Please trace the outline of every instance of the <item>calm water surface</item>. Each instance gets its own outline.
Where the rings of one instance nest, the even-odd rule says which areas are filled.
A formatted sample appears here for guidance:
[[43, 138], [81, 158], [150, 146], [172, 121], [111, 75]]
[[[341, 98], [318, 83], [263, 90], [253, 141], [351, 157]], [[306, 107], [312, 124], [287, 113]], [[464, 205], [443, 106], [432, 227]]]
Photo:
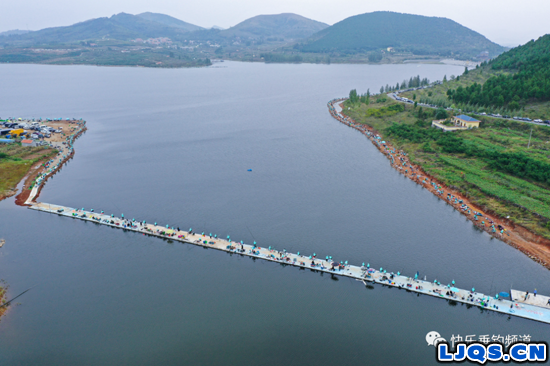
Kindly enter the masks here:
[[[550, 273], [512, 248], [478, 230], [444, 202], [395, 172], [364, 136], [330, 118], [325, 103], [356, 88], [361, 93], [417, 75], [433, 80], [462, 72], [462, 67], [435, 65], [270, 65], [226, 62], [209, 68], [177, 70], [75, 66], [0, 65], [0, 116], [85, 118], [89, 129], [76, 143], [76, 156], [44, 189], [39, 200], [74, 207], [92, 208], [136, 219], [210, 232], [266, 246], [372, 265], [412, 275], [418, 270], [422, 276], [492, 294], [514, 288], [550, 294]], [[530, 335], [535, 340], [550, 340], [548, 325], [502, 315], [380, 286], [368, 290], [359, 282], [168, 241], [19, 208], [9, 199], [0, 203], [0, 235], [7, 243], [0, 251], [0, 277], [11, 283], [11, 296], [35, 285], [0, 322], [0, 365], [247, 365], [348, 364], [435, 365], [434, 348], [426, 346], [425, 333], [435, 330], [447, 339], [454, 335]]]

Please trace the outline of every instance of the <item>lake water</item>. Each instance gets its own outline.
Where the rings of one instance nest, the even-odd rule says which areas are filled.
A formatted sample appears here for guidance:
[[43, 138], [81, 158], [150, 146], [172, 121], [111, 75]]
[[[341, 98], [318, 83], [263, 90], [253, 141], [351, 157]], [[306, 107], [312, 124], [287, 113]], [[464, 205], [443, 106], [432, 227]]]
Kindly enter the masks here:
[[[325, 106], [329, 99], [346, 95], [354, 87], [361, 93], [417, 75], [434, 80], [464, 71], [462, 67], [438, 65], [274, 65], [226, 62], [202, 69], [159, 69], [74, 66], [0, 65], [0, 117], [73, 117], [87, 119], [88, 131], [75, 143], [76, 157], [47, 184], [38, 200], [73, 207], [91, 208], [132, 218], [187, 228], [287, 250], [360, 263], [421, 276], [492, 294], [514, 288], [550, 294], [550, 272], [509, 246], [480, 231], [447, 204], [393, 170], [386, 159], [362, 134], [335, 121]], [[533, 340], [550, 340], [548, 325], [473, 308], [377, 285], [370, 289], [359, 282], [173, 242], [16, 207], [11, 198], [0, 203], [0, 236], [7, 240], [0, 252], [0, 277], [9, 282], [12, 297], [34, 285], [0, 321], [0, 365], [249, 365], [358, 364], [419, 365], [435, 364], [435, 349], [426, 345], [425, 333], [436, 330], [448, 341], [452, 335], [530, 335]]]

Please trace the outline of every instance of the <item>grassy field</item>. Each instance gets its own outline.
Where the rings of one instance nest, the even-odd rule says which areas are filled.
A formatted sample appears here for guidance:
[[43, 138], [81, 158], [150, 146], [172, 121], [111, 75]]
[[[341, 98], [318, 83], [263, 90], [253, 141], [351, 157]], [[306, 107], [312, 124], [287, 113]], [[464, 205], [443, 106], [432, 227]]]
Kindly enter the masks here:
[[[491, 151], [504, 154], [522, 154], [537, 162], [548, 163], [550, 156], [550, 127], [534, 125], [512, 121], [505, 121], [483, 116], [481, 126], [477, 129], [445, 133], [430, 127], [436, 111], [399, 103], [387, 98], [378, 102], [350, 104], [346, 113], [356, 121], [371, 126], [396, 147], [408, 153], [412, 161], [422, 166], [425, 171], [444, 183], [468, 196], [473, 202], [486, 211], [491, 211], [502, 217], [506, 217], [540, 235], [550, 238], [550, 182], [532, 180], [520, 174], [511, 174], [496, 167], [489, 159], [469, 153], [448, 153], [447, 141], [459, 141], [466, 146], [472, 146], [481, 151]], [[398, 126], [406, 133], [399, 134], [393, 133], [391, 126]], [[527, 148], [531, 134], [531, 143]]]
[[47, 158], [56, 154], [56, 150], [44, 147], [23, 147], [16, 142], [11, 144], [0, 144], [0, 199], [7, 197], [13, 190], [30, 169], [32, 165], [41, 160]]

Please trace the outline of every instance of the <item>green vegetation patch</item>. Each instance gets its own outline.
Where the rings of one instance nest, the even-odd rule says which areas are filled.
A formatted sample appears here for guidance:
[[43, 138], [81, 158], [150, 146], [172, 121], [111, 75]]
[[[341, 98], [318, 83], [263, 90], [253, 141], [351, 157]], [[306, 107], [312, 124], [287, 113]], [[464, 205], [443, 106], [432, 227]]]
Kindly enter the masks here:
[[55, 155], [58, 151], [45, 147], [23, 147], [19, 144], [14, 143], [12, 144], [0, 144], [0, 198], [3, 198], [9, 191], [13, 190], [34, 164], [41, 160]]
[[550, 128], [517, 122], [490, 118], [482, 118], [481, 128], [454, 132], [444, 132], [431, 126], [431, 122], [442, 110], [425, 109], [396, 102], [389, 99], [379, 103], [373, 102], [363, 103], [360, 98], [355, 98], [355, 103], [347, 102], [346, 107], [351, 108], [345, 112], [356, 121], [367, 124], [374, 128], [397, 148], [401, 149], [408, 153], [412, 161], [421, 166], [426, 172], [442, 182], [468, 196], [473, 203], [502, 217], [510, 216], [513, 221], [541, 235], [550, 238], [550, 139]]

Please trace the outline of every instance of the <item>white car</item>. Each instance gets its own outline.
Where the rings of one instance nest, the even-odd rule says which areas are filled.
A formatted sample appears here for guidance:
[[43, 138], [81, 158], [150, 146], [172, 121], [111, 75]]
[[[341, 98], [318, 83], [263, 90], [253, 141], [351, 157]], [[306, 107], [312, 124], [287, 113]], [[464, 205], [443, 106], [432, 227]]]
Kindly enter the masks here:
[[541, 123], [544, 122], [540, 119], [535, 119], [534, 122], [539, 123]]

